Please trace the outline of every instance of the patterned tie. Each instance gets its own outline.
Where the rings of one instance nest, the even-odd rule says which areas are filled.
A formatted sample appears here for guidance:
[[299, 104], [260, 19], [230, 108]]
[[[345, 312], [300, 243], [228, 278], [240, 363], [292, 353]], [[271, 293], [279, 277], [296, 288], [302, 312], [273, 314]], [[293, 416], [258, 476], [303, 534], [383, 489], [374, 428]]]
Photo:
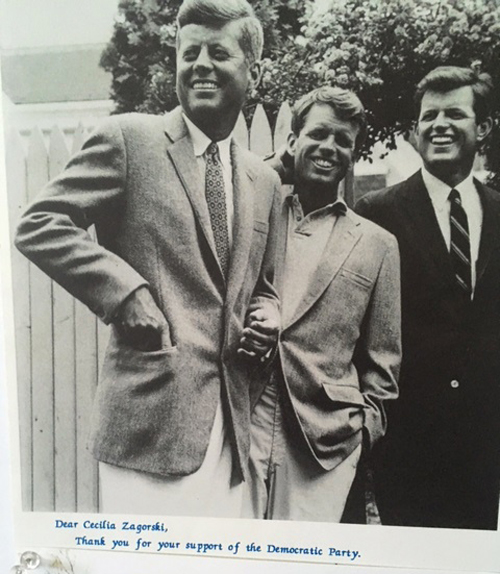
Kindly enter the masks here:
[[462, 206], [460, 195], [457, 190], [452, 189], [449, 195], [449, 199], [451, 204], [450, 215], [451, 242], [450, 251], [451, 260], [457, 283], [470, 299], [472, 290], [471, 263], [469, 229], [467, 216]]
[[227, 273], [229, 266], [230, 253], [228, 231], [227, 212], [222, 167], [219, 156], [219, 151], [217, 143], [211, 142], [207, 148], [206, 157], [205, 192], [215, 242], [216, 250], [224, 276], [227, 277]]

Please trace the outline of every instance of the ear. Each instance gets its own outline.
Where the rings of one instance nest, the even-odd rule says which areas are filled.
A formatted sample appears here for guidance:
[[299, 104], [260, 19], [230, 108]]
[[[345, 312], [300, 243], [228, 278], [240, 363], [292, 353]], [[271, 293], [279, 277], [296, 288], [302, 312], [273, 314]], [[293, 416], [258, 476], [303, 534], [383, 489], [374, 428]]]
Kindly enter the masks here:
[[492, 129], [493, 125], [493, 121], [491, 117], [487, 117], [487, 118], [477, 125], [477, 139], [479, 144], [483, 143], [490, 133]]
[[288, 153], [291, 157], [295, 156], [297, 137], [292, 131], [288, 134], [287, 138], [286, 149]]
[[249, 89], [255, 89], [258, 85], [260, 81], [262, 73], [261, 65], [259, 61], [255, 61], [250, 65], [249, 70]]

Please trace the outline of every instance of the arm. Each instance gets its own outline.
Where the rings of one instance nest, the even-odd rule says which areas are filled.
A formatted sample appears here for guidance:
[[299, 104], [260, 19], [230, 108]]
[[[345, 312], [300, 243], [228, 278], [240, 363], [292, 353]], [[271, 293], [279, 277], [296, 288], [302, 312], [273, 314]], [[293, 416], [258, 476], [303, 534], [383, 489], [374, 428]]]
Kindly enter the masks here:
[[399, 254], [396, 240], [392, 237], [382, 261], [377, 280], [374, 286], [370, 303], [363, 324], [354, 359], [360, 382], [360, 388], [367, 406], [364, 424], [370, 447], [385, 434], [387, 421], [384, 406], [384, 401], [397, 399], [398, 393], [397, 383], [401, 359], [401, 322]]
[[276, 254], [278, 235], [278, 228], [281, 211], [281, 186], [276, 180], [269, 223], [269, 229], [266, 249], [258, 281], [248, 307], [243, 334], [240, 344], [240, 352], [263, 357], [269, 353], [275, 346], [277, 341], [280, 323], [280, 312], [278, 294], [274, 286]]
[[79, 153], [72, 158], [62, 173], [47, 185], [24, 213], [18, 226], [15, 242], [20, 251], [42, 270], [88, 307], [106, 323], [113, 321], [119, 317], [122, 326], [128, 324], [131, 307], [135, 309], [136, 321], [138, 312], [137, 298], [141, 298], [150, 315], [156, 312], [147, 296], [140, 297], [146, 290], [146, 280], [120, 257], [93, 240], [87, 229], [92, 225], [104, 220], [109, 225], [118, 225], [125, 198], [126, 174], [126, 149], [120, 125], [116, 119], [110, 119], [91, 135]]

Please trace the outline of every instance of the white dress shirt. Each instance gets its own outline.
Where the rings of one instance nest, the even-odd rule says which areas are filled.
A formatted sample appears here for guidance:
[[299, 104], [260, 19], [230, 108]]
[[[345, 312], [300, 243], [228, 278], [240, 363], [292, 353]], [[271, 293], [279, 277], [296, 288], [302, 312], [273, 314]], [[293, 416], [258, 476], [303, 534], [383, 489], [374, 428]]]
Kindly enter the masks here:
[[460, 195], [462, 206], [467, 216], [468, 222], [471, 253], [471, 267], [472, 291], [474, 291], [476, 280], [476, 265], [478, 257], [483, 218], [483, 212], [480, 198], [471, 174], [459, 184], [453, 188], [447, 184], [440, 180], [423, 168], [422, 171], [423, 180], [430, 197], [437, 219], [438, 223], [448, 249], [450, 250], [451, 237], [450, 218], [451, 203], [449, 199], [449, 195], [452, 189], [456, 189]]
[[[216, 142], [219, 148], [219, 154], [222, 166], [226, 204], [229, 246], [232, 247], [234, 210], [232, 175], [232, 166], [230, 149], [232, 137], [232, 132], [226, 139]], [[196, 158], [201, 180], [204, 186], [205, 181], [206, 161], [206, 152], [208, 147], [212, 140], [203, 132], [183, 113], [183, 118], [187, 126], [189, 134], [193, 144], [194, 152]]]

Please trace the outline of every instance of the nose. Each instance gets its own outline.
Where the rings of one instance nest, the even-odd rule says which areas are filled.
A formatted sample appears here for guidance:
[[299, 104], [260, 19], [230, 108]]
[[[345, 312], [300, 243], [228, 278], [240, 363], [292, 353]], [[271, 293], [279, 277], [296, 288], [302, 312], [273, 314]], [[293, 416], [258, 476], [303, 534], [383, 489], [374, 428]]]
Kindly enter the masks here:
[[199, 71], [210, 70], [212, 67], [212, 62], [209, 55], [207, 47], [202, 47], [195, 61], [193, 66], [195, 71]]
[[436, 128], [446, 128], [448, 125], [448, 120], [445, 113], [441, 110], [436, 116], [433, 122], [433, 127]]
[[321, 140], [319, 147], [319, 148], [323, 153], [331, 155], [335, 154], [336, 150], [336, 145], [335, 136], [332, 134], [327, 137]]

